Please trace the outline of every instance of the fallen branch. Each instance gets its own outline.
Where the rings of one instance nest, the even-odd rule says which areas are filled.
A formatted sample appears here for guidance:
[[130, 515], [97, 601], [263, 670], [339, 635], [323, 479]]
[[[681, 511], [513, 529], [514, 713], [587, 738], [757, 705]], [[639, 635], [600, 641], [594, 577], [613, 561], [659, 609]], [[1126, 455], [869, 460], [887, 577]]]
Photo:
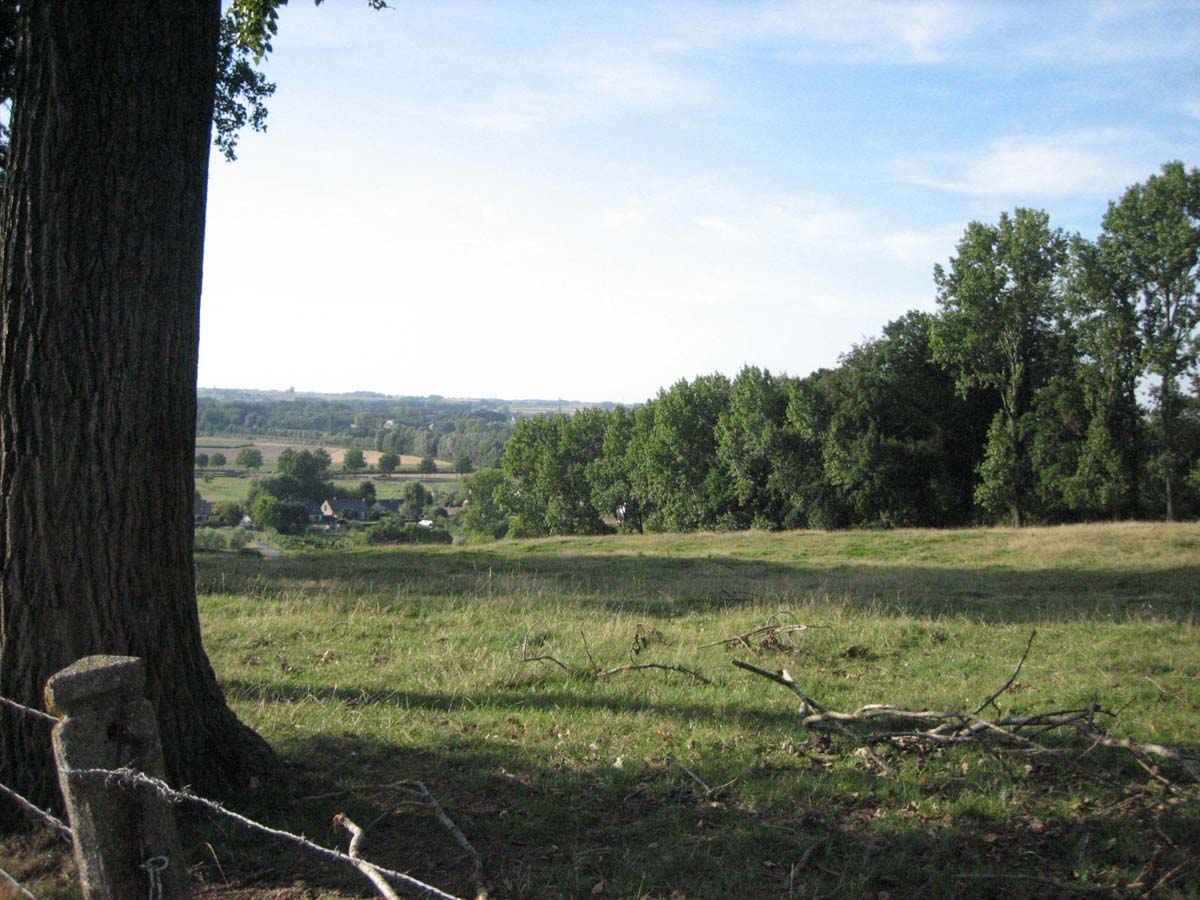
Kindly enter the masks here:
[[368, 862], [361, 860], [360, 854], [361, 846], [366, 832], [358, 826], [343, 813], [339, 813], [333, 817], [333, 825], [335, 829], [342, 828], [352, 835], [348, 850], [348, 855], [353, 861], [353, 865], [369, 879], [383, 897], [387, 900], [400, 900], [398, 895], [375, 866]]
[[673, 754], [669, 754], [668, 758], [701, 787], [707, 799], [717, 795], [726, 788], [731, 786], [739, 779], [735, 778], [714, 788], [710, 787], [694, 772]]
[[755, 652], [754, 646], [750, 643], [751, 639], [761, 636], [759, 643], [760, 650], [772, 646], [777, 649], [785, 645], [778, 638], [791, 634], [802, 633], [812, 628], [827, 628], [831, 626], [825, 626], [801, 624], [781, 624], [770, 621], [785, 612], [791, 615], [789, 611], [783, 610], [768, 618], [764, 625], [747, 632], [699, 646], [703, 648], [723, 646], [741, 645], [751, 652]]
[[1030, 635], [1025, 648], [1012, 674], [1002, 687], [991, 695], [973, 711], [976, 716], [991, 704], [999, 713], [999, 709], [995, 704], [995, 700], [1002, 694], [1009, 689], [1014, 682], [1021, 670], [1028, 655], [1037, 632], [1035, 629]]
[[688, 675], [696, 682], [708, 685], [712, 682], [698, 672], [680, 665], [656, 663], [646, 663], [642, 664], [626, 664], [595, 673], [597, 678], [604, 678], [625, 672], [653, 669], [676, 672]]
[[882, 743], [898, 745], [913, 742], [952, 745], [987, 738], [1021, 746], [1035, 752], [1049, 754], [1060, 753], [1036, 742], [1042, 734], [1067, 727], [1096, 745], [1127, 750], [1137, 758], [1151, 756], [1171, 761], [1185, 771], [1194, 782], [1200, 783], [1200, 761], [1193, 755], [1162, 745], [1109, 736], [1096, 724], [1096, 716], [1102, 714], [1115, 718], [1115, 713], [1105, 711], [1097, 704], [1082, 708], [1056, 710], [1023, 715], [1002, 715], [984, 719], [980, 714], [989, 706], [1000, 712], [995, 700], [1014, 684], [1030, 651], [1036, 632], [1031, 635], [1013, 672], [1005, 683], [971, 712], [947, 712], [932, 710], [912, 710], [888, 704], [870, 704], [849, 713], [828, 710], [802, 689], [787, 671], [772, 672], [736, 659], [733, 665], [786, 687], [798, 696], [804, 704], [801, 723], [806, 729], [836, 732], [869, 747]]
[[[414, 805], [428, 809], [459, 845], [470, 856], [473, 866], [470, 878], [476, 891], [475, 900], [488, 900], [488, 891], [483, 878], [483, 861], [481, 856], [423, 782], [417, 781], [402, 781], [389, 784], [364, 786], [356, 790], [370, 790], [376, 793], [382, 789], [394, 791], [407, 795], [406, 799], [397, 804], [361, 829], [343, 814], [339, 814], [334, 820], [334, 826], [346, 829], [352, 836], [350, 852], [352, 856], [370, 828], [391, 814], [402, 805]], [[320, 796], [325, 797], [354, 792], [355, 788]]]
[[[688, 675], [694, 683], [709, 685], [711, 681], [697, 671], [678, 664], [670, 664], [653, 662], [641, 663], [630, 663], [608, 668], [598, 663], [592, 653], [585, 634], [580, 633], [585, 653], [588, 659], [588, 667], [573, 666], [550, 654], [528, 655], [527, 637], [523, 642], [521, 663], [540, 662], [550, 662], [558, 666], [569, 674], [603, 679], [622, 673], [654, 669]], [[643, 634], [639, 625], [631, 653], [635, 655], [649, 644], [638, 640]]]

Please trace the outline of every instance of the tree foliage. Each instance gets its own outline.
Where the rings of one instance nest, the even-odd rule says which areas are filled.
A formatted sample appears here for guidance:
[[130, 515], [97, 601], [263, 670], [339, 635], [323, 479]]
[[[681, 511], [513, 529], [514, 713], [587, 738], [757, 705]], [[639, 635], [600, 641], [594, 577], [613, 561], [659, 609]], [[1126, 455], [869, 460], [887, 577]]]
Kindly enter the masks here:
[[996, 392], [1001, 407], [989, 431], [977, 500], [992, 512], [1008, 511], [1019, 527], [1032, 485], [1028, 443], [1030, 424], [1026, 419], [1034, 393], [1045, 376], [1039, 366], [1056, 325], [1061, 303], [1062, 267], [1066, 257], [1067, 239], [1061, 231], [1050, 227], [1047, 213], [1019, 207], [1012, 216], [1004, 212], [996, 225], [970, 222], [947, 271], [937, 264], [934, 273], [942, 315], [936, 320], [932, 344], [935, 360], [954, 370], [961, 393], [977, 388]]
[[1167, 518], [1175, 519], [1177, 487], [1186, 470], [1187, 460], [1180, 430], [1184, 405], [1179, 381], [1196, 367], [1199, 348], [1196, 330], [1200, 320], [1200, 295], [1197, 290], [1200, 279], [1200, 169], [1187, 170], [1179, 160], [1165, 164], [1160, 173], [1128, 189], [1120, 200], [1108, 206], [1101, 239], [1113, 267], [1123, 279], [1123, 286], [1138, 298], [1137, 316], [1141, 331], [1142, 363], [1146, 371], [1157, 379], [1157, 398], [1161, 440], [1156, 466], [1164, 485]]

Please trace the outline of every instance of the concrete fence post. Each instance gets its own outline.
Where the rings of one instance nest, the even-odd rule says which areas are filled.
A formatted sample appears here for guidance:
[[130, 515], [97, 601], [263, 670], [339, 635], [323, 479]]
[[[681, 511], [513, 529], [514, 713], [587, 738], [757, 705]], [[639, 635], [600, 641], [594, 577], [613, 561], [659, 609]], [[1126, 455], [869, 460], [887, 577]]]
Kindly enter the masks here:
[[117, 779], [71, 776], [71, 770], [131, 768], [158, 779], [166, 775], [153, 707], [145, 698], [145, 675], [141, 659], [133, 657], [95, 656], [84, 658], [51, 677], [46, 686], [47, 707], [62, 718], [53, 730], [53, 742], [60, 783], [74, 836], [75, 857], [85, 900], [129, 900], [148, 896], [152, 900], [185, 900], [189, 894], [171, 804], [149, 788], [121, 785]]

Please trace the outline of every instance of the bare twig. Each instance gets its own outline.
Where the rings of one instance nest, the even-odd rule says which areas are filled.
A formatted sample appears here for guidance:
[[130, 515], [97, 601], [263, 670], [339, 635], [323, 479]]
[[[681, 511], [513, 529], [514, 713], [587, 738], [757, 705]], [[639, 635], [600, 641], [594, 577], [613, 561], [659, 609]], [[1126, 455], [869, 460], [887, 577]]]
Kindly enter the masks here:
[[351, 836], [348, 853], [354, 862], [355, 867], [367, 877], [386, 900], [400, 900], [398, 895], [374, 865], [362, 860], [360, 856], [361, 845], [366, 832], [358, 826], [343, 813], [339, 813], [333, 817], [333, 828], [344, 828]]
[[0, 793], [12, 800], [18, 807], [53, 830], [61, 839], [69, 843], [74, 841], [74, 835], [71, 829], [60, 820], [49, 813], [39, 808], [11, 789], [0, 783]]
[[695, 683], [712, 684], [709, 680], [699, 672], [677, 664], [653, 663], [630, 663], [606, 669], [597, 661], [591, 651], [585, 634], [581, 633], [582, 644], [591, 669], [577, 668], [549, 654], [533, 656], [528, 655], [526, 640], [522, 645], [522, 663], [545, 661], [554, 663], [569, 674], [590, 676], [600, 679], [626, 672], [654, 669], [675, 672], [688, 675]]
[[[128, 785], [145, 787], [155, 791], [172, 802], [187, 802], [234, 821], [246, 828], [284, 841], [321, 857], [352, 865], [356, 868], [365, 863], [341, 852], [321, 846], [301, 836], [269, 827], [227, 809], [215, 802], [186, 791], [174, 790], [162, 781], [131, 769], [106, 770], [102, 769], [78, 769], [67, 772], [69, 777], [75, 779], [101, 778]], [[403, 873], [366, 863], [372, 866], [379, 874], [408, 885], [426, 895], [444, 900], [463, 900]]]
[[735, 778], [715, 787], [710, 787], [694, 772], [673, 754], [669, 754], [668, 758], [699, 785], [703, 789], [705, 796], [710, 798], [719, 795], [724, 789], [730, 787], [739, 780]]
[[597, 678], [604, 678], [625, 672], [653, 669], [676, 672], [688, 675], [695, 681], [707, 685], [712, 683], [700, 673], [680, 665], [656, 663], [645, 663], [641, 664], [627, 664], [596, 672]]
[[1173, 880], [1189, 868], [1196, 864], [1196, 859], [1188, 859], [1178, 865], [1169, 871], [1164, 875], [1152, 886], [1147, 890], [1143, 896], [1149, 897]]
[[1109, 737], [1101, 732], [1093, 725], [1079, 729], [1087, 736], [1103, 746], [1127, 750], [1135, 755], [1154, 756], [1172, 761], [1185, 771], [1195, 782], [1200, 783], [1200, 764], [1194, 756], [1182, 753], [1172, 748], [1157, 744], [1137, 741], [1127, 738], [1118, 739]]
[[701, 649], [716, 646], [742, 645], [752, 652], [755, 650], [749, 641], [753, 638], [763, 634], [763, 641], [768, 641], [788, 634], [801, 633], [814, 628], [827, 628], [831, 626], [799, 624], [791, 624], [787, 625], [772, 623], [768, 620], [767, 624], [738, 635], [701, 645]]
[[1081, 894], [1102, 894], [1115, 895], [1119, 891], [1114, 887], [1103, 885], [1076, 885], [1042, 876], [1027, 875], [1016, 873], [960, 873], [953, 877], [962, 880], [998, 880], [1021, 881], [1053, 888], [1057, 891]]
[[1008, 689], [1014, 682], [1021, 670], [1028, 655], [1037, 633], [1035, 629], [1030, 635], [1025, 648], [1012, 674], [1002, 687], [990, 696], [974, 710], [973, 714], [977, 715], [982, 712], [985, 708], [991, 705], [999, 712], [999, 708], [995, 706], [995, 700]]
[[484, 883], [482, 857], [446, 812], [424, 783], [416, 782], [423, 796], [423, 802], [427, 806], [460, 846], [469, 854], [473, 863], [473, 870], [471, 878], [476, 891], [476, 900], [488, 900], [488, 890]]
[[703, 790], [706, 796], [712, 796], [712, 789], [695, 773], [689, 768], [673, 754], [669, 754], [669, 759], [698, 784]]
[[733, 666], [752, 672], [789, 688], [810, 708], [819, 713], [826, 713], [825, 708], [801, 689], [787, 671], [783, 670], [779, 673], [771, 672], [740, 660], [732, 660]]
[[520, 662], [524, 663], [542, 661], [548, 661], [557, 665], [570, 674], [574, 674], [574, 669], [553, 656], [549, 655], [540, 655], [536, 656], [523, 656]]

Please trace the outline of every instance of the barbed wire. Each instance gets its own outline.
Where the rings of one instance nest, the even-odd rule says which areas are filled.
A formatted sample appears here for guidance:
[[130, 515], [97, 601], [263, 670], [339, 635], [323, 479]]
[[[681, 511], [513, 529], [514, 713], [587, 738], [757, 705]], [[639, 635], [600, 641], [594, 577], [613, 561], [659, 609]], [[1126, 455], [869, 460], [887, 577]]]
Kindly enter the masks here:
[[51, 814], [41, 809], [6, 785], [0, 783], [0, 793], [8, 797], [19, 807], [57, 833], [59, 837], [68, 842], [73, 842], [74, 834], [68, 826]]
[[0, 704], [7, 706], [32, 717], [40, 719], [45, 721], [52, 725], [57, 724], [60, 719], [45, 712], [26, 706], [8, 698], [0, 696]]
[[227, 809], [220, 804], [184, 790], [175, 790], [161, 780], [129, 768], [112, 770], [100, 769], [73, 769], [66, 771], [69, 779], [98, 778], [128, 786], [133, 785], [149, 788], [173, 803], [191, 803], [232, 820], [249, 829], [285, 841], [317, 855], [361, 869], [364, 865], [387, 877], [399, 881], [437, 900], [464, 900], [406, 874], [377, 865], [319, 845], [299, 835], [269, 827]]
[[10, 874], [2, 868], [0, 868], [0, 877], [6, 880], [20, 895], [28, 900], [39, 900]]

